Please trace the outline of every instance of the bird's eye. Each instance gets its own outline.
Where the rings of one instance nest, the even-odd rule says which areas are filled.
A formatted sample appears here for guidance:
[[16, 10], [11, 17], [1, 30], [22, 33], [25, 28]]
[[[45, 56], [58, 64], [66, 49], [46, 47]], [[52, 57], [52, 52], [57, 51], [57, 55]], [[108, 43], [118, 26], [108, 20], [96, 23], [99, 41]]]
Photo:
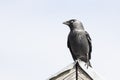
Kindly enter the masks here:
[[73, 21], [75, 20], [71, 20], [71, 23], [75, 22]]

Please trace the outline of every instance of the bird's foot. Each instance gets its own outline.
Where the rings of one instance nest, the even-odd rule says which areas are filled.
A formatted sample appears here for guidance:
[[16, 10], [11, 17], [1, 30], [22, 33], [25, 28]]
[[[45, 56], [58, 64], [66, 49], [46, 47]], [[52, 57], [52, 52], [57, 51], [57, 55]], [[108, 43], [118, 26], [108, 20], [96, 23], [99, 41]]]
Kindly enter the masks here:
[[89, 65], [88, 61], [86, 64], [85, 62], [85, 66], [87, 67], [88, 70]]
[[91, 62], [86, 62], [85, 65], [87, 68], [87, 70], [89, 66], [92, 67], [90, 63]]

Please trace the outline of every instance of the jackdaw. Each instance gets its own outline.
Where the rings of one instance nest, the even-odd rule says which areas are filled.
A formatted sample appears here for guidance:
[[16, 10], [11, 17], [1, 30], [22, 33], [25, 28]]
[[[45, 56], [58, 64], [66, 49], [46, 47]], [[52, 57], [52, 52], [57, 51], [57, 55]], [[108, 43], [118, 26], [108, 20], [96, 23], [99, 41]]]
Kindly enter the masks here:
[[91, 39], [89, 35], [85, 30], [82, 24], [79, 20], [73, 19], [70, 20], [62, 23], [64, 24], [68, 26], [69, 26], [70, 30], [70, 32], [68, 36], [68, 38], [67, 45], [71, 53], [74, 60], [75, 61], [79, 59], [85, 62], [87, 66], [88, 69], [88, 66], [92, 67], [90, 63], [92, 48]]

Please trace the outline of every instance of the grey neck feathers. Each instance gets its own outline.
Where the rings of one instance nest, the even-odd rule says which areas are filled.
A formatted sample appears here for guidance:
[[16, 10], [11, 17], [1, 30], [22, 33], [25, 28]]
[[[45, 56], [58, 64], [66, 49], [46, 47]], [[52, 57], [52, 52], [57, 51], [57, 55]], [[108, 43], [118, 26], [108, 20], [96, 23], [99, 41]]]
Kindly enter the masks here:
[[81, 22], [78, 26], [78, 24], [70, 25], [70, 30], [84, 30], [84, 28]]

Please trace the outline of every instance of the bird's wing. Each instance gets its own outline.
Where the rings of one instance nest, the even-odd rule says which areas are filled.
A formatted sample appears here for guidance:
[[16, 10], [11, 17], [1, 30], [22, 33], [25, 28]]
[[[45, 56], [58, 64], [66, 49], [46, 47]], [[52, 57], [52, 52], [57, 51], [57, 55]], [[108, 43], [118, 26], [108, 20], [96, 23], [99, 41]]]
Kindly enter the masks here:
[[90, 37], [88, 33], [86, 32], [88, 31], [85, 31], [86, 37], [88, 41], [89, 47], [89, 51], [88, 56], [89, 54], [89, 59], [91, 59], [92, 46], [91, 38]]
[[71, 48], [71, 45], [69, 40], [68, 38], [67, 44], [68, 48], [69, 48], [71, 53], [74, 60], [76, 60], [76, 57], [75, 57]]

